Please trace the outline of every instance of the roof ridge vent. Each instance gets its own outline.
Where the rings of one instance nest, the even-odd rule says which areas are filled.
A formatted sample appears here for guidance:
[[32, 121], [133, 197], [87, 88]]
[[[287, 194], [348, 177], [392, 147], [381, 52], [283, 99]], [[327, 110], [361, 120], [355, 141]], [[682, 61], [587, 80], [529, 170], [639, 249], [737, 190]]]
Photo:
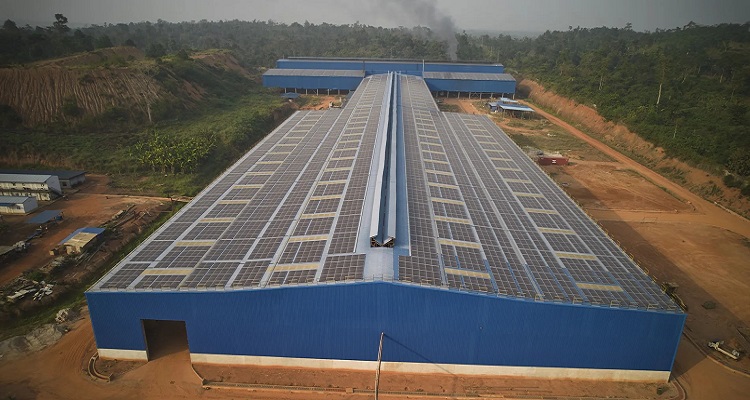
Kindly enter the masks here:
[[370, 247], [393, 247], [395, 243], [396, 219], [396, 158], [395, 131], [398, 123], [396, 110], [399, 88], [397, 74], [392, 72], [388, 76], [388, 90], [383, 103], [383, 108], [379, 125], [384, 140], [377, 158], [378, 165], [374, 201], [376, 202], [371, 216], [370, 233]]

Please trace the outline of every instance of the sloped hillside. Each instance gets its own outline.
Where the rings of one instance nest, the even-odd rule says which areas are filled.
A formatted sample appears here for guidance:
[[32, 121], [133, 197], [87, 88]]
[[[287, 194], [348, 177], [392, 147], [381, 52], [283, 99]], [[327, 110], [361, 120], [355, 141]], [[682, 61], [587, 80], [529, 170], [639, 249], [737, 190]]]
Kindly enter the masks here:
[[186, 55], [165, 57], [157, 60], [145, 59], [140, 51], [132, 47], [119, 47], [99, 50], [54, 60], [48, 60], [27, 66], [0, 68], [0, 106], [8, 107], [19, 117], [23, 126], [31, 127], [63, 121], [72, 124], [90, 117], [102, 116], [106, 119], [126, 119], [144, 121], [153, 121], [169, 117], [177, 111], [192, 108], [208, 95], [220, 95], [250, 80], [251, 75], [239, 65], [231, 54], [223, 52], [196, 54], [191, 58]]

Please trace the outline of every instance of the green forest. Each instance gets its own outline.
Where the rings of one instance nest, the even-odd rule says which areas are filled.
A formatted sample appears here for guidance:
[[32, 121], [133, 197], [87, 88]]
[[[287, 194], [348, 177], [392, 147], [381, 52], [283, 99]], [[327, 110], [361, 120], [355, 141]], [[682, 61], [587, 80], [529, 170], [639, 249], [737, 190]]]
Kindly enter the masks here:
[[595, 108], [605, 118], [625, 125], [649, 141], [664, 148], [668, 155], [705, 167], [722, 166], [734, 173], [745, 176], [750, 175], [750, 24], [726, 24], [715, 26], [701, 26], [691, 23], [682, 28], [647, 33], [634, 31], [629, 28], [573, 28], [564, 32], [547, 32], [534, 39], [517, 40], [506, 36], [477, 38], [459, 42], [459, 57], [480, 58], [499, 57], [509, 68], [535, 80], [558, 93]]
[[[709, 169], [726, 169], [737, 175], [750, 176], [750, 23], [703, 26], [691, 22], [683, 27], [652, 32], [636, 32], [629, 25], [621, 28], [571, 28], [566, 31], [546, 32], [535, 38], [515, 38], [505, 35], [474, 36], [457, 32], [459, 60], [500, 62], [519, 79], [525, 77], [533, 79], [558, 93], [595, 108], [607, 119], [624, 124], [644, 138], [665, 149], [669, 155]], [[6, 65], [17, 65], [99, 48], [124, 45], [137, 47], [149, 57], [157, 59], [166, 55], [211, 49], [227, 49], [250, 71], [273, 66], [276, 59], [286, 56], [405, 58], [447, 60], [448, 43], [437, 39], [429, 28], [381, 28], [358, 24], [342, 25], [300, 23], [284, 24], [271, 21], [199, 21], [172, 23], [165, 21], [95, 25], [74, 30], [67, 27], [67, 17], [57, 14], [49, 27], [18, 26], [12, 21], [5, 21], [0, 32], [0, 61]]]

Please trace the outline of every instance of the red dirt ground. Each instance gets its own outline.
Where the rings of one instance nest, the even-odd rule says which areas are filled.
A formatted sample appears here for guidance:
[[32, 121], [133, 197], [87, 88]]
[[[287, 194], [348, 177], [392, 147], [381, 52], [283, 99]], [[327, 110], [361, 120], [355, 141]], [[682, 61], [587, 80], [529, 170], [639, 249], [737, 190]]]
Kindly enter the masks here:
[[[522, 80], [519, 84], [519, 91], [528, 92], [530, 99], [548, 109], [554, 110], [556, 114], [583, 126], [589, 134], [621, 151], [637, 154], [649, 164], [653, 169], [679, 171], [685, 178], [688, 186], [697, 190], [716, 188], [718, 193], [711, 195], [710, 201], [716, 201], [745, 215], [750, 215], [750, 199], [740, 195], [739, 189], [726, 187], [722, 181], [723, 175], [718, 175], [696, 168], [678, 160], [666, 156], [664, 150], [643, 139], [622, 125], [607, 121], [597, 113], [595, 109], [586, 105], [576, 103], [547, 90], [536, 82], [529, 80]], [[539, 113], [548, 118], [548, 113]]]
[[98, 226], [107, 221], [120, 210], [127, 209], [130, 205], [134, 205], [136, 211], [143, 211], [152, 209], [170, 200], [168, 199], [107, 194], [108, 177], [100, 175], [87, 175], [87, 180], [82, 187], [78, 188], [72, 193], [67, 195], [67, 199], [60, 198], [52, 202], [47, 202], [35, 212], [27, 216], [7, 216], [3, 218], [10, 226], [10, 230], [4, 233], [0, 238], [0, 245], [11, 245], [25, 238], [39, 226], [24, 223], [26, 220], [44, 210], [62, 210], [64, 218], [61, 223], [51, 225], [48, 231], [42, 237], [32, 240], [30, 249], [14, 259], [0, 264], [0, 286], [5, 285], [27, 270], [43, 266], [53, 260], [55, 256], [50, 255], [49, 251], [76, 229], [88, 226]]

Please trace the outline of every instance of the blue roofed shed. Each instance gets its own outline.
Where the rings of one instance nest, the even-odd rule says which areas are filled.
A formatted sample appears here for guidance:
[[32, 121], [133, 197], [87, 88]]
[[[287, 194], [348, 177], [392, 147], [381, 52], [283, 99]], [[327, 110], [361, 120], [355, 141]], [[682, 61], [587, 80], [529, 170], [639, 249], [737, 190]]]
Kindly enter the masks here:
[[40, 225], [54, 220], [58, 220], [62, 219], [62, 210], [45, 210], [34, 216], [26, 220], [26, 224], [36, 224]]
[[487, 105], [491, 111], [508, 111], [527, 112], [531, 112], [531, 113], [535, 112], [531, 107], [521, 104], [516, 101], [510, 103], [502, 101], [498, 101], [494, 102], [488, 102]]

